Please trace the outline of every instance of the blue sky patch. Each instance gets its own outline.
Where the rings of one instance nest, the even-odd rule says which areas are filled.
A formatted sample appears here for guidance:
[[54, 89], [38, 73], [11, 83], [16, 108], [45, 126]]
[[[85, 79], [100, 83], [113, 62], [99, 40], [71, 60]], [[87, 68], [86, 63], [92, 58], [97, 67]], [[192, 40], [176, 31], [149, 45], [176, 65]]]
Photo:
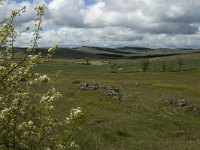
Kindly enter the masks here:
[[85, 0], [86, 5], [89, 5], [95, 3], [95, 0]]
[[27, 1], [32, 2], [34, 0], [16, 0], [16, 2], [21, 3], [19, 2]]
[[[95, 0], [84, 0], [87, 6], [88, 5], [95, 3]], [[19, 3], [23, 1], [27, 1], [32, 2], [34, 0], [17, 0], [15, 1]]]

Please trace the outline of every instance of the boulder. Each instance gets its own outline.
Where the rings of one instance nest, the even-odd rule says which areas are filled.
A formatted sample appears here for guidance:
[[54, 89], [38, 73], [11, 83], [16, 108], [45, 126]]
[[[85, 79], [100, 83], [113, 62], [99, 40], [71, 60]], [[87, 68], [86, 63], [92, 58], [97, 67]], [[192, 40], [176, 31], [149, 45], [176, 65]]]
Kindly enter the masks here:
[[188, 103], [187, 100], [183, 99], [179, 100], [178, 101], [178, 106], [183, 107], [187, 106]]
[[80, 84], [78, 85], [79, 89], [84, 90], [97, 90], [98, 88], [98, 84], [94, 84], [84, 83], [85, 84]]
[[164, 99], [165, 103], [169, 105], [173, 104], [174, 102], [175, 104], [175, 98], [173, 97], [168, 97]]
[[95, 83], [78, 83], [77, 81], [73, 84], [77, 84], [77, 86], [80, 90], [85, 91], [85, 90], [89, 90], [93, 91], [94, 90], [101, 89], [105, 95], [109, 96], [110, 97], [111, 97], [116, 100], [120, 100], [121, 98], [120, 90], [117, 88], [109, 88], [102, 84], [99, 85]]

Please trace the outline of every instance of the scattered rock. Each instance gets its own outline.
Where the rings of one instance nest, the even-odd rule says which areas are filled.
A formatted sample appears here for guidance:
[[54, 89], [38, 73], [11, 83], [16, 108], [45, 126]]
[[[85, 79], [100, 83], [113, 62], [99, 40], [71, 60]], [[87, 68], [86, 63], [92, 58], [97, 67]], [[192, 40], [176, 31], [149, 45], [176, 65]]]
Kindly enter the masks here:
[[174, 103], [175, 102], [175, 98], [173, 97], [168, 97], [165, 99], [165, 103], [169, 105]]
[[94, 83], [96, 84], [83, 83], [85, 84], [79, 84], [78, 87], [79, 89], [84, 90], [97, 90], [98, 88], [98, 84]]
[[195, 113], [200, 113], [200, 107], [196, 106], [193, 106], [192, 111]]
[[184, 134], [185, 132], [182, 130], [178, 130], [174, 132], [175, 134], [175, 135], [179, 136]]
[[120, 93], [118, 88], [109, 88], [104, 91], [104, 92], [106, 95], [111, 97], [117, 100], [120, 100]]
[[99, 88], [104, 89], [106, 89], [106, 86], [102, 84], [101, 85], [100, 83]]
[[192, 112], [196, 113], [200, 113], [200, 106], [198, 106], [190, 101], [185, 99], [177, 99], [174, 97], [166, 97], [165, 99], [164, 97], [164, 102], [168, 105], [175, 105], [173, 106], [184, 108], [186, 110], [192, 111]]
[[90, 89], [93, 90], [97, 90], [98, 88], [98, 84], [92, 84], [91, 86], [90, 84]]
[[136, 84], [134, 85], [142, 87], [148, 86], [151, 86], [153, 84], [149, 83], [145, 83], [138, 81], [134, 83]]
[[180, 107], [184, 107], [187, 106], [187, 100], [183, 99], [179, 100], [178, 99], [178, 104]]
[[120, 90], [117, 88], [106, 87], [105, 85], [101, 84], [99, 85], [95, 83], [94, 84], [92, 83], [80, 83], [76, 81], [77, 82], [73, 82], [73, 83], [78, 85], [76, 86], [81, 90], [85, 91], [87, 90], [91, 90], [91, 91], [99, 89], [103, 91], [104, 94], [116, 100], [120, 100], [121, 98]]

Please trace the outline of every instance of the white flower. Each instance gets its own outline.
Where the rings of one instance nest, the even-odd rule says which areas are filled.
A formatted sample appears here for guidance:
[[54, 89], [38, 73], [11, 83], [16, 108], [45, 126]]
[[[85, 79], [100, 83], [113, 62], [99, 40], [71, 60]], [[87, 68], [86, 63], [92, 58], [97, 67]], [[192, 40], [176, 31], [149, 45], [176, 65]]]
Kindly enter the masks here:
[[82, 108], [80, 107], [76, 108], [73, 108], [71, 111], [71, 115], [73, 116], [77, 116], [82, 113]]
[[77, 120], [81, 118], [83, 116], [83, 112], [81, 107], [77, 107], [79, 108], [74, 108], [71, 110], [70, 117], [67, 117], [65, 120], [66, 123], [69, 124], [71, 123], [71, 121]]
[[4, 119], [9, 112], [9, 110], [10, 109], [6, 108], [2, 110], [1, 110], [0, 114], [0, 118]]
[[48, 51], [48, 53], [50, 53], [54, 51], [53, 48], [49, 48]]
[[70, 147], [73, 149], [79, 149], [79, 145], [78, 145], [73, 141], [72, 143], [71, 141]]
[[10, 67], [11, 65], [11, 68], [14, 68], [16, 65], [16, 63], [11, 63]]
[[28, 121], [28, 125], [31, 126], [33, 125], [33, 122], [32, 121]]
[[30, 55], [27, 57], [31, 59], [31, 58], [34, 56]]
[[5, 67], [1, 66], [0, 67], [0, 71], [5, 71], [7, 69]]
[[65, 121], [68, 125], [70, 122], [70, 118], [68, 116], [65, 120]]
[[54, 106], [50, 106], [49, 109], [52, 110], [54, 109]]
[[38, 81], [44, 82], [47, 82], [51, 79], [46, 75], [42, 75], [37, 78], [33, 80], [37, 82]]
[[43, 95], [41, 101], [43, 102], [48, 100], [52, 97], [45, 95]]

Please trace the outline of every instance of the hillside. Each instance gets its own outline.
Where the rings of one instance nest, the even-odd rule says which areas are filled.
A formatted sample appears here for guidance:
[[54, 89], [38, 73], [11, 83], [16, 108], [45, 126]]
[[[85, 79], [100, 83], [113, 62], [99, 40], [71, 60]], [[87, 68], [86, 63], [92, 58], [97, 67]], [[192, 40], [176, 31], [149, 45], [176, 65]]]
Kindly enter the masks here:
[[[148, 58], [161, 57], [178, 55], [182, 54], [195, 53], [199, 53], [200, 51], [200, 50], [186, 49], [169, 49], [163, 48], [153, 49], [149, 48], [131, 47], [112, 48], [94, 47], [90, 47], [82, 46], [84, 47], [70, 48], [59, 48], [55, 55], [55, 58], [75, 58], [75, 59], [79, 58], [83, 58], [100, 59], [119, 58], [131, 59], [136, 58]], [[15, 48], [16, 52], [20, 53], [24, 53], [26, 49], [27, 48]], [[37, 50], [43, 52], [41, 53], [45, 53], [47, 52], [47, 48], [40, 48]]]

